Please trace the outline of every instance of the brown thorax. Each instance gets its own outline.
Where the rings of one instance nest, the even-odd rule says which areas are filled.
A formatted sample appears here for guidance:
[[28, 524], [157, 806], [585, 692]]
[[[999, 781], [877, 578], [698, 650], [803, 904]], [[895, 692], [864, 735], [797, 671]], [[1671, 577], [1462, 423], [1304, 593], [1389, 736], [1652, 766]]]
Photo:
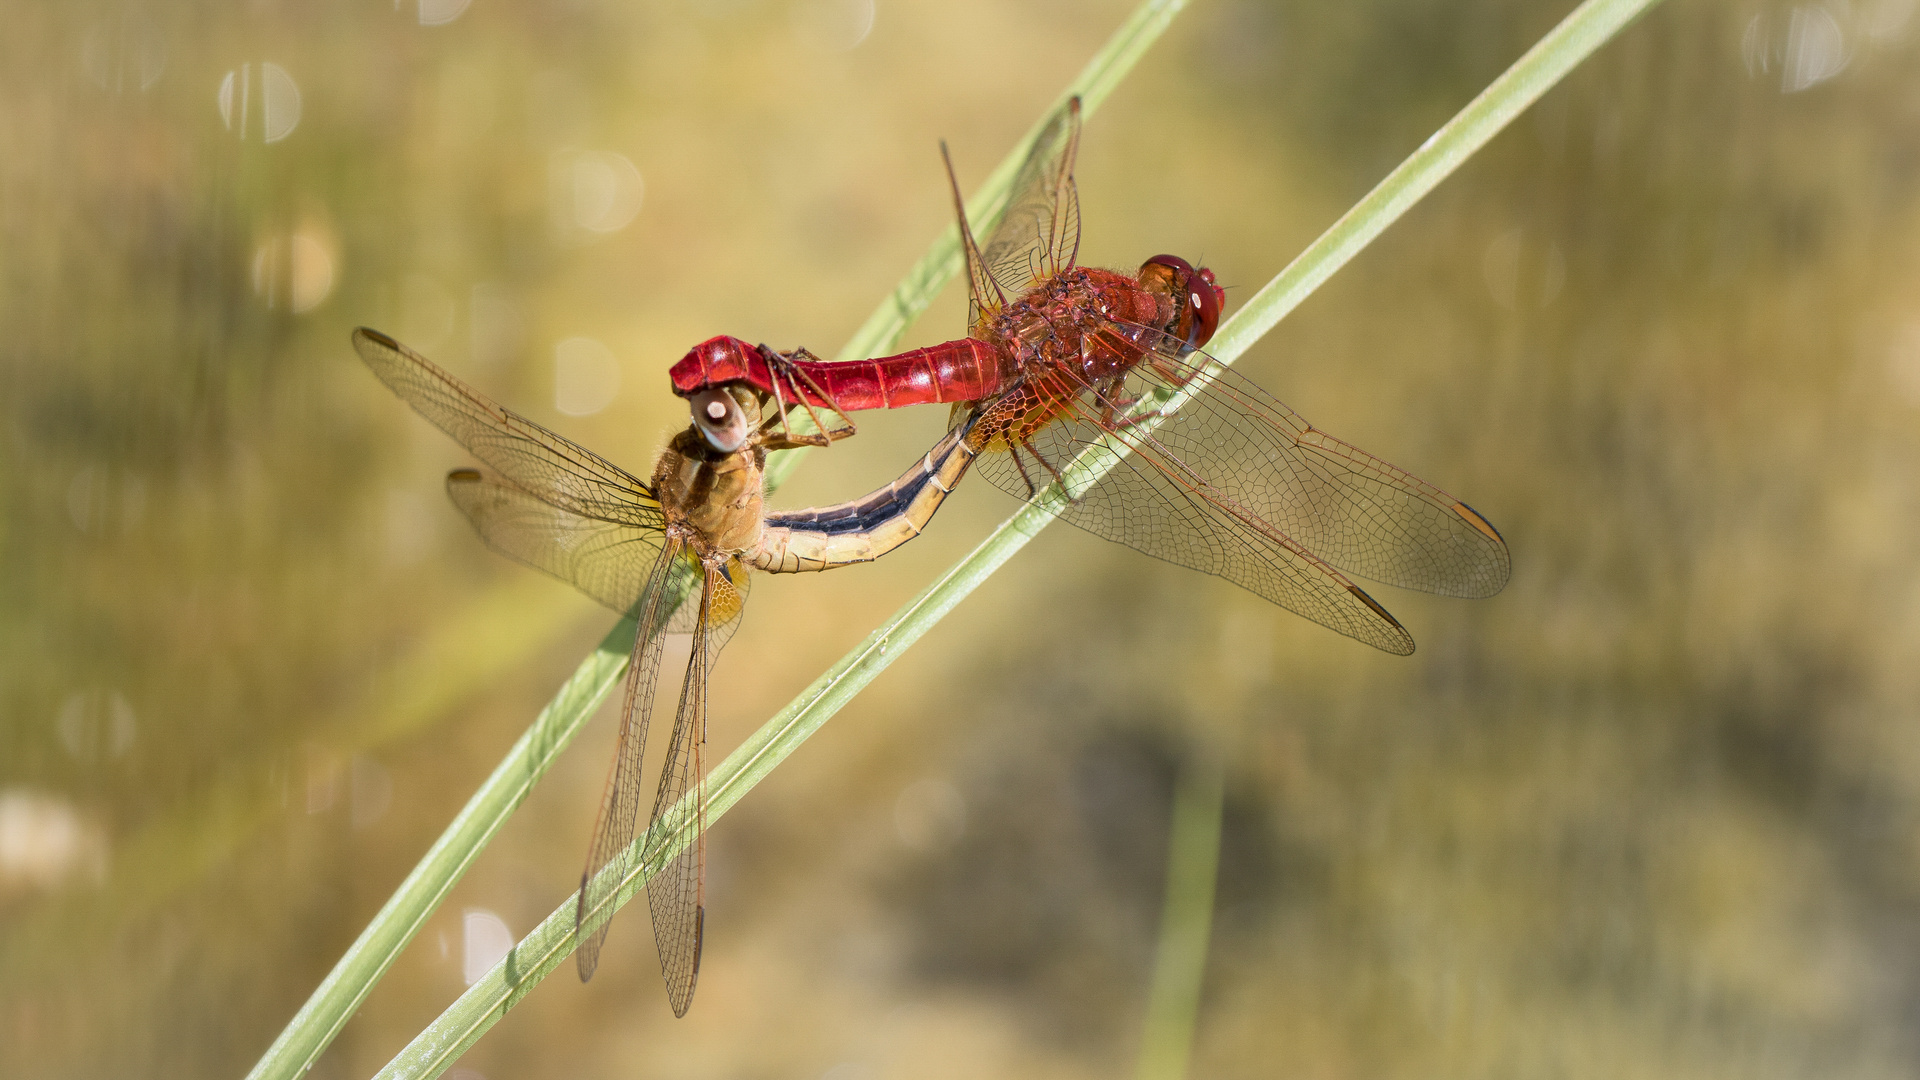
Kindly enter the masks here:
[[[737, 384], [706, 390], [689, 398], [694, 423], [675, 436], [658, 460], [651, 480], [670, 529], [682, 529], [684, 538], [703, 562], [754, 550], [764, 528], [764, 469], [767, 451], [836, 440], [852, 433], [852, 425], [829, 427], [822, 437], [797, 438], [789, 433], [788, 418], [765, 393]], [[801, 406], [784, 402], [788, 413]]]

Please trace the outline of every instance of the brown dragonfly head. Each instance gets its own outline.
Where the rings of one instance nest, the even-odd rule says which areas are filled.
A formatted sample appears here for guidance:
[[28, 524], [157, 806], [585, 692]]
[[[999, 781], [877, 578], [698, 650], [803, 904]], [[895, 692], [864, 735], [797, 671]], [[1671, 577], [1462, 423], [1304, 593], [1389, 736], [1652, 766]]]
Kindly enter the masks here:
[[1163, 329], [1184, 341], [1189, 348], [1201, 347], [1210, 339], [1217, 328], [1226, 295], [1210, 269], [1196, 268], [1178, 256], [1162, 254], [1152, 257], [1142, 265], [1138, 277], [1142, 287], [1150, 293], [1168, 298], [1173, 303], [1174, 317]]
[[759, 402], [751, 389], [744, 385], [736, 383], [715, 387], [692, 394], [689, 398], [693, 422], [707, 444], [722, 455], [739, 452], [756, 433], [761, 420]]

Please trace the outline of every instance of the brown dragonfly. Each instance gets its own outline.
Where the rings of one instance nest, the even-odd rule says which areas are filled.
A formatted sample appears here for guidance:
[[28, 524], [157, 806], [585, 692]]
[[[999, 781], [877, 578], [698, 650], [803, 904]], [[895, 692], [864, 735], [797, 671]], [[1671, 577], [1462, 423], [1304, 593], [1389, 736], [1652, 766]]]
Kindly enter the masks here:
[[[457, 468], [446, 477], [449, 496], [491, 548], [572, 584], [601, 604], [638, 620], [617, 747], [582, 877], [578, 911], [578, 969], [583, 982], [594, 972], [620, 883], [678, 843], [645, 886], [669, 997], [676, 1016], [685, 1015], [695, 988], [703, 943], [706, 717], [709, 669], [741, 616], [751, 568], [778, 573], [817, 571], [874, 560], [918, 535], [975, 458], [962, 429], [954, 429], [894, 483], [847, 503], [791, 512], [765, 512], [763, 469], [767, 451], [820, 441], [821, 436], [788, 437], [784, 406], [764, 415], [766, 396], [742, 385], [715, 388], [691, 396], [693, 423], [660, 454], [649, 482], [495, 402], [384, 334], [363, 327], [352, 334], [355, 348], [373, 372], [407, 403], [481, 460], [485, 469]], [[655, 841], [646, 851], [633, 850], [643, 791], [641, 768], [666, 634], [692, 633], [693, 645], [666, 756], [648, 819]], [[852, 433], [850, 424], [826, 427], [827, 441]]]
[[[1080, 103], [1074, 98], [1048, 122], [1017, 175], [1005, 215], [983, 249], [975, 243], [948, 165], [973, 305], [968, 337], [894, 356], [852, 363], [829, 363], [720, 336], [697, 347], [671, 370], [676, 392], [692, 396], [725, 385], [752, 385], [778, 397], [852, 411], [950, 401], [989, 480], [1019, 498], [1029, 498], [1078, 458], [1105, 469], [1102, 479], [1072, 496], [1057, 512], [1071, 524], [1165, 560], [1220, 576], [1298, 614], [1393, 654], [1412, 653], [1412, 635], [1345, 574], [1449, 596], [1485, 597], [1503, 589], [1511, 568], [1505, 541], [1485, 517], [1440, 489], [1314, 427], [1258, 386], [1201, 351], [1217, 325], [1225, 297], [1211, 272], [1170, 254], [1150, 257], [1135, 274], [1076, 265], [1080, 223], [1073, 167], [1079, 140]], [[1191, 399], [1176, 411], [1163, 407], [1183, 396]]]

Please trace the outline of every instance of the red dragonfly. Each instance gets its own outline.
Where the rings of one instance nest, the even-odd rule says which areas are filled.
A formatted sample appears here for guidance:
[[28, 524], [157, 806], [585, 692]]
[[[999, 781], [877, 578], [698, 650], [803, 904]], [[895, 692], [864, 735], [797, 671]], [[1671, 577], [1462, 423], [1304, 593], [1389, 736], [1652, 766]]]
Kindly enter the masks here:
[[[971, 426], [966, 444], [983, 453], [978, 466], [996, 485], [1022, 499], [1036, 494], [1036, 481], [1061, 480], [1066, 464], [1084, 455], [1109, 468], [1098, 482], [1074, 495], [1058, 513], [1081, 528], [1162, 559], [1220, 576], [1298, 614], [1393, 654], [1410, 654], [1414, 639], [1396, 619], [1342, 573], [1443, 595], [1484, 598], [1505, 587], [1511, 564], [1503, 538], [1481, 514], [1436, 487], [1315, 428], [1262, 389], [1200, 350], [1217, 326], [1225, 295], [1210, 272], [1169, 254], [1148, 259], [1136, 275], [1075, 265], [1080, 223], [1072, 168], [1080, 135], [1077, 98], [1052, 118], [1018, 172], [1006, 215], [982, 251], [975, 245], [949, 165], [973, 307], [970, 337], [875, 360], [836, 364], [720, 336], [697, 347], [671, 369], [676, 392], [685, 395], [742, 382], [771, 395], [847, 411], [949, 401]], [[1183, 409], [1158, 412], [1156, 404], [1198, 389]]]
[[[660, 863], [646, 887], [670, 1002], [677, 1016], [686, 1014], [697, 978], [704, 931], [705, 740], [708, 669], [737, 624], [746, 596], [749, 567], [777, 573], [824, 570], [878, 558], [919, 533], [974, 458], [958, 426], [897, 481], [860, 499], [827, 507], [782, 513], [762, 511], [765, 452], [790, 446], [784, 414], [763, 415], [766, 396], [737, 384], [692, 395], [693, 423], [659, 455], [650, 483], [515, 412], [506, 409], [384, 334], [361, 327], [352, 336], [358, 354], [385, 384], [484, 463], [487, 470], [457, 469], [447, 476], [447, 492], [489, 547], [569, 583], [639, 624], [626, 684], [618, 744], [582, 878], [577, 920], [579, 973], [584, 982], [594, 972], [619, 884], [644, 864]], [[658, 839], [644, 852], [631, 849], [644, 794], [641, 767], [666, 634], [691, 632], [694, 643], [649, 821]], [[852, 434], [844, 425], [824, 432], [821, 441]]]

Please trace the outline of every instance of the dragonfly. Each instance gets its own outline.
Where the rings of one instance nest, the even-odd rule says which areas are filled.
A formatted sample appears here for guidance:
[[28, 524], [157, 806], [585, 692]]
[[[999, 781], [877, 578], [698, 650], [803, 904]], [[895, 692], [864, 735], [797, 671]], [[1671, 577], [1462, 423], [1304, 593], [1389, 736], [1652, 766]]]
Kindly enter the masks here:
[[976, 245], [947, 159], [971, 301], [968, 337], [873, 360], [828, 364], [801, 349], [785, 354], [723, 335], [697, 346], [671, 369], [675, 392], [689, 396], [727, 385], [750, 385], [775, 396], [848, 411], [947, 402], [989, 481], [1018, 498], [1033, 498], [1045, 481], [1064, 481], [1069, 462], [1106, 470], [1096, 482], [1070, 493], [1056, 513], [1078, 527], [1164, 560], [1222, 577], [1288, 610], [1391, 654], [1411, 654], [1414, 638], [1353, 576], [1442, 595], [1485, 598], [1502, 590], [1511, 572], [1505, 539], [1484, 516], [1444, 491], [1317, 428], [1202, 348], [1217, 330], [1226, 295], [1211, 271], [1173, 255], [1154, 255], [1134, 274], [1077, 265], [1080, 220], [1073, 170], [1081, 128], [1077, 97], [1051, 116], [1017, 174], [1005, 214], [983, 248]]
[[[377, 376], [414, 409], [477, 457], [484, 467], [454, 469], [446, 479], [447, 494], [490, 548], [571, 584], [601, 604], [637, 620], [636, 638], [626, 679], [617, 747], [589, 848], [576, 912], [579, 975], [587, 981], [597, 966], [619, 884], [680, 842], [645, 885], [670, 1003], [676, 1016], [684, 1016], [693, 997], [704, 939], [705, 751], [709, 671], [742, 615], [751, 569], [777, 573], [820, 571], [877, 559], [919, 534], [975, 458], [963, 431], [956, 427], [898, 479], [859, 500], [783, 513], [763, 509], [766, 452], [846, 436], [853, 425], [841, 422], [797, 439], [765, 393], [737, 384], [691, 395], [692, 423], [661, 452], [648, 481], [494, 401], [378, 330], [359, 328], [351, 336], [356, 351]], [[691, 633], [693, 645], [648, 822], [656, 841], [644, 853], [632, 850], [644, 790], [641, 766], [668, 633]]]

